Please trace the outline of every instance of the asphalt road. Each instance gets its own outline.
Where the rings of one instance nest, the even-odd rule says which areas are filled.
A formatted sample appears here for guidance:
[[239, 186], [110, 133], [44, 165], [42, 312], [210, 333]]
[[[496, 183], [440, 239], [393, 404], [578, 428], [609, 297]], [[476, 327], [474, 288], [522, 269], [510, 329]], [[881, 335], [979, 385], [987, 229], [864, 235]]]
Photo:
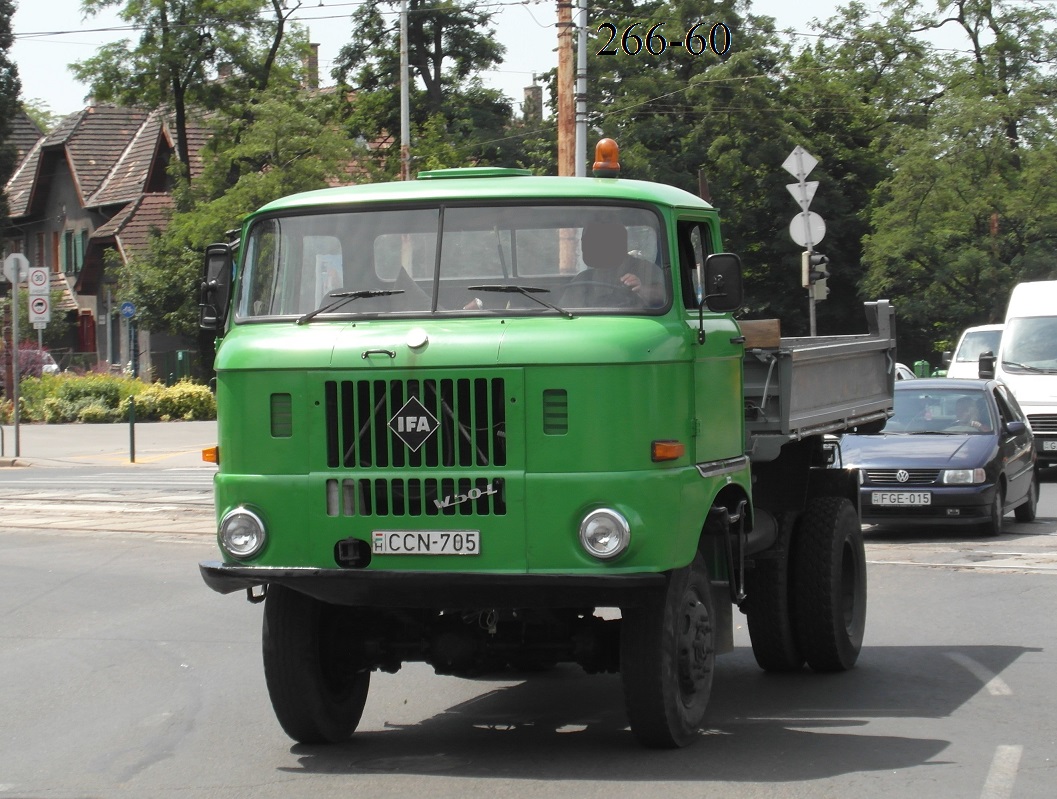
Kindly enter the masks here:
[[564, 667], [541, 675], [510, 673], [476, 681], [437, 676], [426, 666], [409, 665], [396, 674], [375, 674], [361, 728], [349, 745], [305, 748], [288, 740], [271, 713], [260, 660], [261, 606], [208, 590], [198, 575], [197, 562], [215, 556], [210, 485], [214, 468], [198, 460], [198, 449], [215, 441], [208, 423], [171, 423], [165, 430], [136, 431], [143, 459], [129, 460], [127, 428], [88, 428], [73, 446], [55, 432], [31, 429], [22, 437], [23, 465], [0, 471], [0, 799], [312, 797], [577, 797], [823, 797], [981, 799], [1052, 796], [1057, 772], [1057, 703], [1052, 676], [1057, 670], [1057, 484], [1047, 472], [1036, 522], [1021, 525], [1008, 515], [1002, 537], [981, 540], [963, 532], [867, 530], [870, 594], [866, 641], [857, 667], [844, 675], [766, 675], [756, 667], [740, 614], [735, 653], [719, 658], [707, 729], [692, 747], [673, 753], [640, 750], [628, 733], [619, 678]]

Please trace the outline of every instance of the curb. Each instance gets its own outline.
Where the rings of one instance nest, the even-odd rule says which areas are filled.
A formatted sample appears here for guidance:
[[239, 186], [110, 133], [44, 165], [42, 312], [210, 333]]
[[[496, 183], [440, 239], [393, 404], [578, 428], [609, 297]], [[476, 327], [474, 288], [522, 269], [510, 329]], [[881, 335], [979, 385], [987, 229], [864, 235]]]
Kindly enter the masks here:
[[26, 466], [30, 465], [27, 462], [18, 460], [17, 458], [0, 458], [0, 467], [5, 467]]

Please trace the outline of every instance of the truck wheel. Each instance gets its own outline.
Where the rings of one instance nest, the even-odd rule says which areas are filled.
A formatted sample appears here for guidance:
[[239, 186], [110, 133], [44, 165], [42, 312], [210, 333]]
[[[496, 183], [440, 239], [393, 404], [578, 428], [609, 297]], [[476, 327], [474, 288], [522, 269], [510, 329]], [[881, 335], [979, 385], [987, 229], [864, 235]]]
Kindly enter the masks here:
[[626, 706], [633, 734], [640, 743], [650, 748], [673, 748], [685, 746], [695, 739], [708, 705], [715, 663], [714, 614], [708, 572], [699, 552], [691, 564], [670, 574], [665, 594], [642, 607], [622, 609], [620, 664]]
[[792, 555], [792, 580], [795, 633], [798, 647], [813, 671], [827, 672], [847, 670], [855, 664], [861, 649], [866, 619], [866, 559], [860, 520], [852, 504], [843, 497], [822, 497], [810, 501], [796, 525]]
[[284, 731], [293, 739], [304, 744], [338, 743], [349, 739], [359, 723], [369, 689], [370, 673], [342, 667], [338, 648], [340, 644], [335, 632], [341, 609], [282, 586], [270, 585], [265, 603], [263, 627], [263, 657], [266, 682], [275, 714]]
[[746, 590], [745, 611], [753, 654], [760, 668], [772, 672], [788, 672], [801, 670], [805, 660], [797, 646], [793, 623], [792, 598], [790, 582], [789, 523], [783, 519], [780, 523], [779, 541], [767, 557], [758, 558], [746, 573]]

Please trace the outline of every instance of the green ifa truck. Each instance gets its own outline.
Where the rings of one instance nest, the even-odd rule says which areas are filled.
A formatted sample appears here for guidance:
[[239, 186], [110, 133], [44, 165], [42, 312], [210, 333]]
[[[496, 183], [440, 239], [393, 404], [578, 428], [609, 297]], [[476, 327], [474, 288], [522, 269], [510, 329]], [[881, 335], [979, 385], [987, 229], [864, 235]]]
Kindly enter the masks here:
[[734, 607], [746, 615], [753, 653], [763, 670], [833, 672], [852, 668], [863, 644], [867, 594], [857, 475], [827, 462], [826, 434], [880, 424], [891, 413], [895, 350], [894, 312], [886, 300], [867, 303], [863, 334], [783, 339], [776, 322], [738, 323], [743, 290], [740, 258], [723, 250], [718, 212], [699, 197], [667, 185], [619, 178], [613, 143], [603, 140], [594, 177], [547, 177], [514, 168], [466, 168], [422, 172], [412, 181], [330, 188], [281, 198], [248, 215], [237, 242], [209, 246], [203, 272], [201, 326], [216, 331], [217, 442], [215, 488], [220, 558], [199, 564], [208, 587], [263, 602], [263, 666], [274, 713], [286, 733], [300, 743], [343, 742], [358, 728], [374, 671], [395, 672], [406, 662], [424, 662], [445, 675], [525, 674], [571, 662], [591, 673], [619, 673], [631, 732], [646, 747], [679, 747], [699, 736], [719, 654], [732, 650]]

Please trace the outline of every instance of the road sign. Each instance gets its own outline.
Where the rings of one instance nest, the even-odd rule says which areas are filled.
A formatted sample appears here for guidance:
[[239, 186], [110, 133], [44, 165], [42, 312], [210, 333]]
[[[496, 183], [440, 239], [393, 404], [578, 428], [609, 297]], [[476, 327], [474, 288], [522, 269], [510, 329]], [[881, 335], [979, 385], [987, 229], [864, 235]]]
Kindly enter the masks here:
[[28, 276], [29, 260], [24, 254], [15, 252], [9, 255], [5, 258], [3, 268], [3, 273], [7, 280], [13, 283], [18, 283], [25, 282]]
[[39, 323], [45, 324], [50, 322], [50, 298], [46, 296], [31, 296], [29, 299], [29, 320], [35, 326]]
[[30, 297], [41, 296], [48, 296], [50, 293], [50, 279], [47, 267], [29, 267], [28, 274], [29, 293]]
[[791, 238], [799, 245], [810, 250], [824, 238], [826, 231], [825, 221], [816, 212], [805, 211], [794, 217], [790, 224], [789, 230]]
[[785, 170], [802, 182], [818, 163], [818, 160], [805, 150], [800, 145], [796, 145], [782, 165]]
[[801, 206], [802, 210], [807, 211], [819, 185], [819, 181], [810, 181], [800, 183], [786, 184], [786, 188], [791, 194], [796, 202]]
[[135, 307], [133, 303], [129, 301], [121, 302], [120, 309], [120, 315], [126, 319], [130, 319], [134, 317], [135, 313]]

